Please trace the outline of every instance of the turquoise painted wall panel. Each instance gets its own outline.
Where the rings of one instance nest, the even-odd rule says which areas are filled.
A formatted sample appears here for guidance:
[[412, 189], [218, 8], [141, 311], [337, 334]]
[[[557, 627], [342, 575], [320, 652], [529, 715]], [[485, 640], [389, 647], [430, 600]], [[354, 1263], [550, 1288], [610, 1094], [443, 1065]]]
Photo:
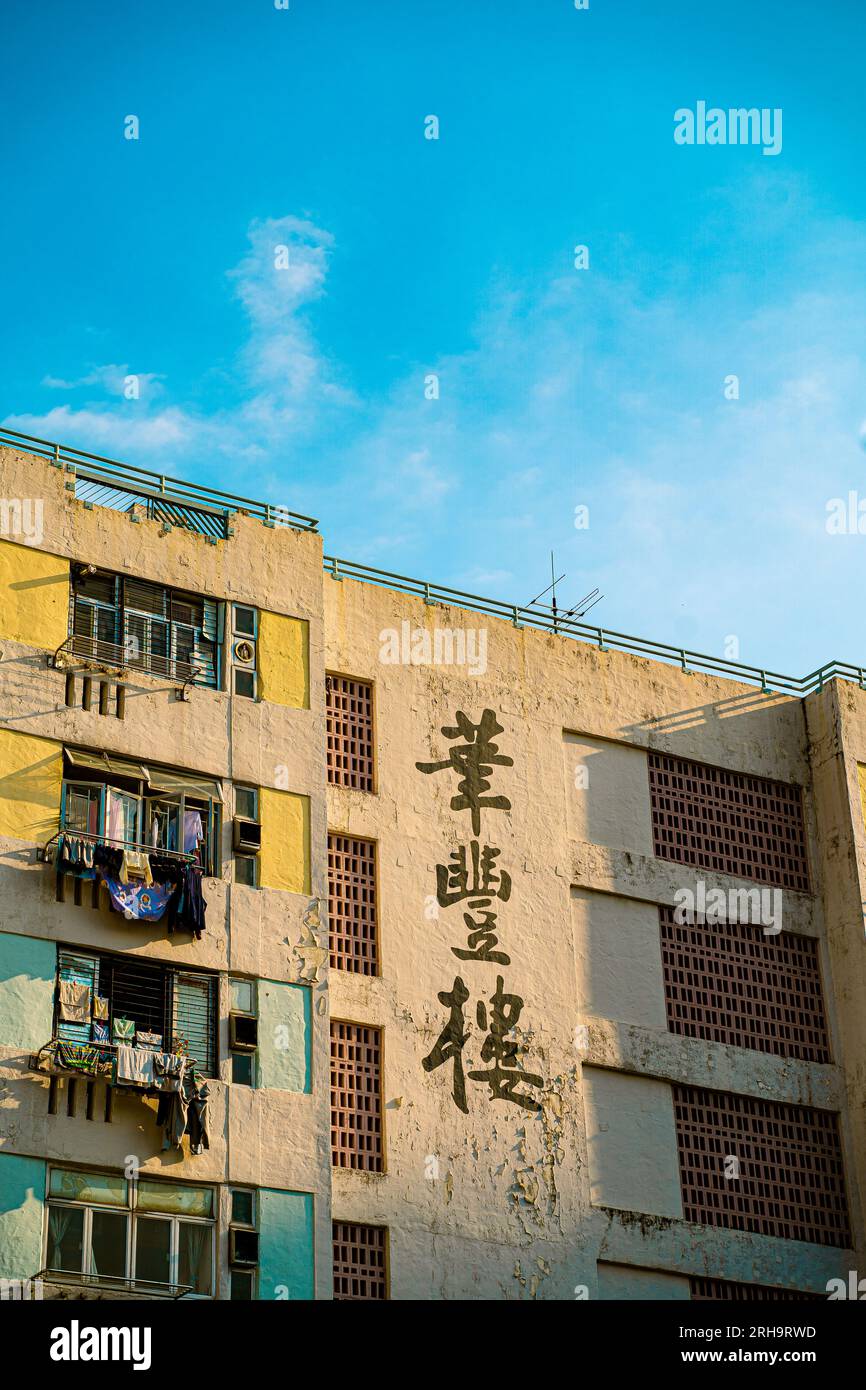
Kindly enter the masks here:
[[33, 1277], [42, 1267], [43, 1202], [46, 1178], [46, 1165], [44, 1161], [10, 1154], [0, 1154], [0, 1278], [23, 1280]]
[[313, 1198], [311, 1194], [261, 1189], [259, 1193], [260, 1262], [259, 1275], [259, 1300], [312, 1300], [314, 1296], [314, 1265]]
[[312, 1002], [310, 988], [261, 979], [258, 988], [259, 1031], [259, 1084], [263, 1087], [306, 1093], [311, 1091], [311, 1063], [312, 1057], [311, 1036]]
[[0, 931], [0, 1045], [34, 1051], [51, 1037], [56, 967], [56, 947], [53, 942]]

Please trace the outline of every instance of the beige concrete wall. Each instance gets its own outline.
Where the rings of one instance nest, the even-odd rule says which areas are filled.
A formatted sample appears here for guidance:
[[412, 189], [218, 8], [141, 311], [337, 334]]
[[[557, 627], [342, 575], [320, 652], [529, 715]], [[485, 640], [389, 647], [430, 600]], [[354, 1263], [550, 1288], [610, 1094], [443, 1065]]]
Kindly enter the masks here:
[[[682, 1297], [682, 1275], [691, 1273], [814, 1288], [852, 1257], [845, 1253], [682, 1222], [669, 1083], [679, 1081], [835, 1109], [844, 1106], [847, 1057], [837, 1048], [832, 1065], [819, 1067], [667, 1033], [656, 912], [684, 886], [750, 887], [728, 876], [687, 869], [653, 857], [645, 750], [654, 749], [801, 785], [814, 893], [785, 893], [784, 928], [825, 940], [825, 906], [809, 734], [802, 702], [546, 634], [359, 583], [325, 579], [326, 669], [375, 682], [377, 781], [373, 795], [329, 787], [329, 826], [378, 841], [382, 975], [375, 979], [331, 971], [331, 1015], [383, 1028], [387, 1173], [334, 1172], [334, 1217], [389, 1226], [392, 1298], [573, 1298], [576, 1283], [598, 1293], [596, 1261], [680, 1277], [670, 1296]], [[494, 768], [490, 793], [507, 795], [511, 810], [483, 812], [481, 841], [501, 848], [500, 865], [514, 877], [511, 898], [499, 908], [500, 942], [512, 959], [505, 967], [457, 961], [451, 947], [465, 945], [460, 908], [434, 909], [436, 865], [472, 836], [467, 815], [451, 809], [457, 776], [419, 774], [415, 762], [447, 759], [450, 744], [441, 731], [461, 710], [477, 721], [489, 707], [504, 729], [497, 742], [514, 766]], [[482, 1037], [473, 1014], [477, 999], [488, 1000], [498, 971], [525, 1003], [517, 1030], [524, 1069], [544, 1076], [543, 1111], [533, 1116], [467, 1080], [468, 1115], [453, 1104], [450, 1067], [422, 1067], [447, 1019], [438, 997], [460, 975], [470, 990], [466, 1071], [475, 1068]], [[473, 676], [463, 667], [383, 661], [389, 638], [406, 621], [414, 631], [486, 629], [487, 669]]]
[[[0, 928], [91, 950], [119, 951], [187, 967], [221, 972], [220, 1077], [211, 1087], [211, 1149], [200, 1156], [163, 1154], [150, 1102], [118, 1096], [113, 1123], [104, 1123], [100, 1093], [94, 1121], [66, 1115], [64, 1093], [57, 1116], [47, 1114], [47, 1083], [31, 1075], [22, 1049], [0, 1048], [0, 1151], [113, 1168], [134, 1152], [145, 1171], [193, 1181], [234, 1182], [315, 1193], [317, 1295], [329, 1298], [331, 1290], [327, 979], [324, 953], [326, 882], [321, 539], [316, 535], [266, 527], [254, 518], [238, 515], [232, 521], [234, 535], [212, 546], [202, 536], [97, 507], [88, 509], [74, 498], [72, 476], [34, 457], [4, 449], [0, 451], [0, 494], [44, 499], [43, 569], [50, 576], [78, 561], [268, 611], [268, 674], [280, 703], [232, 698], [227, 690], [194, 689], [181, 701], [175, 683], [134, 673], [127, 680], [126, 718], [65, 706], [65, 672], [49, 668], [42, 628], [29, 640], [20, 622], [12, 635], [0, 636], [0, 730], [194, 770], [222, 780], [225, 795], [222, 876], [204, 881], [208, 927], [201, 941], [179, 934], [169, 937], [161, 924], [126, 923], [103, 907], [79, 906], [55, 901], [53, 873], [35, 858], [36, 837], [0, 839]], [[228, 1046], [228, 972], [302, 985], [311, 991], [313, 1094], [232, 1086]], [[253, 890], [233, 882], [231, 846], [232, 783], [250, 783], [272, 791], [272, 841], [280, 844], [280, 805], [304, 800], [309, 879], [296, 893], [271, 887]], [[299, 695], [278, 638], [300, 632], [305, 674]], [[293, 830], [287, 820], [283, 828], [286, 844]]]
[[671, 1088], [665, 1083], [620, 1072], [584, 1068], [583, 1081], [591, 1198], [593, 1205], [639, 1211], [657, 1216], [681, 1218], [683, 1214], [677, 1159], [677, 1144]]

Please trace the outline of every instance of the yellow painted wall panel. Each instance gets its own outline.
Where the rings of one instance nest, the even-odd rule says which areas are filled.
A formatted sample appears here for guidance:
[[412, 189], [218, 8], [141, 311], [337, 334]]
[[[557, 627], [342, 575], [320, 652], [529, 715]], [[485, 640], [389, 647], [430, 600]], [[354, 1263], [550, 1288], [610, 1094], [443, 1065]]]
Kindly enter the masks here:
[[30, 547], [0, 540], [0, 636], [16, 642], [53, 651], [63, 642], [68, 630], [70, 568], [69, 561]]
[[259, 617], [258, 653], [260, 694], [263, 699], [289, 707], [308, 709], [310, 705], [309, 649], [309, 625], [307, 621], [261, 610]]
[[311, 882], [310, 853], [310, 798], [297, 794], [262, 788], [260, 792], [260, 812], [262, 828], [262, 844], [260, 856], [260, 885], [309, 895]]
[[59, 821], [62, 775], [62, 744], [0, 728], [0, 836], [44, 844], [59, 828]]
[[857, 767], [862, 811], [863, 812], [864, 822], [866, 822], [866, 765], [858, 763]]

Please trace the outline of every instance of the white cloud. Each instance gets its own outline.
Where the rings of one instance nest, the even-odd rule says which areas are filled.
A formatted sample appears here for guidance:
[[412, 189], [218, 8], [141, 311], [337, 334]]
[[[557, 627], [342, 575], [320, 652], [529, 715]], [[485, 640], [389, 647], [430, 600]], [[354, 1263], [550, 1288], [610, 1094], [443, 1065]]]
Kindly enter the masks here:
[[[399, 571], [520, 601], [544, 586], [552, 547], [567, 577], [560, 597], [567, 604], [598, 584], [607, 596], [591, 618], [612, 627], [721, 652], [725, 635], [739, 634], [742, 658], [791, 669], [855, 653], [866, 629], [849, 597], [860, 590], [858, 539], [826, 536], [825, 500], [866, 485], [862, 472], [866, 386], [860, 335], [866, 304], [860, 269], [866, 256], [866, 232], [855, 224], [817, 218], [802, 188], [761, 177], [742, 198], [716, 192], [694, 238], [694, 263], [634, 264], [628, 274], [608, 277], [597, 268], [515, 286], [502, 277], [492, 285], [469, 352], [413, 366], [377, 401], [361, 406], [315, 338], [312, 315], [325, 293], [333, 240], [328, 233], [296, 218], [279, 218], [252, 224], [249, 250], [229, 277], [249, 319], [248, 341], [233, 373], [241, 404], [209, 414], [178, 404], [95, 402], [7, 420], [11, 427], [144, 462], [177, 458], [195, 465], [219, 459], [225, 488], [268, 490], [276, 501], [323, 517], [329, 550]], [[739, 244], [768, 266], [767, 276], [711, 274]], [[432, 370], [441, 376], [440, 400], [425, 400], [424, 377]], [[722, 382], [730, 372], [740, 377], [740, 400], [725, 401]], [[572, 518], [577, 504], [590, 506], [590, 528], [576, 532]], [[288, 270], [274, 267], [275, 247], [289, 247]], [[317, 465], [297, 466], [302, 448]]]

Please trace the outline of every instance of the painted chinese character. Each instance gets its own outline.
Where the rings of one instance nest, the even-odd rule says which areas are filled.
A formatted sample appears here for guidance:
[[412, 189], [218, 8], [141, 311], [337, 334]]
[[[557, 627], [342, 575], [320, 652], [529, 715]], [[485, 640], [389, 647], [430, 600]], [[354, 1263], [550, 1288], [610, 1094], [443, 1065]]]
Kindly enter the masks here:
[[469, 1072], [470, 1079], [486, 1082], [490, 1088], [490, 1098], [508, 1100], [535, 1112], [541, 1109], [540, 1103], [530, 1096], [516, 1092], [515, 1087], [521, 1083], [531, 1086], [542, 1086], [543, 1077], [518, 1070], [518, 1043], [504, 1036], [517, 1024], [524, 1003], [518, 996], [505, 994], [503, 977], [497, 977], [496, 991], [492, 997], [489, 1023], [487, 1006], [481, 1001], [477, 1006], [477, 1021], [480, 1028], [489, 1031], [482, 1048], [481, 1061], [495, 1063], [488, 1071], [477, 1070]]
[[507, 902], [511, 893], [511, 877], [505, 870], [499, 871], [493, 861], [500, 856], [501, 850], [486, 845], [482, 848], [478, 841], [472, 840], [469, 847], [469, 862], [467, 862], [467, 847], [461, 846], [448, 857], [455, 862], [451, 865], [436, 865], [437, 901], [441, 907], [448, 907], [470, 898], [484, 900], [476, 905], [487, 905], [493, 896]]
[[499, 963], [506, 965], [510, 964], [510, 958], [506, 953], [491, 949], [499, 943], [494, 928], [497, 918], [497, 913], [486, 911], [481, 914], [482, 921], [476, 920], [469, 911], [464, 914], [464, 922], [469, 929], [468, 938], [468, 949], [452, 948], [452, 952], [458, 959]]
[[451, 1010], [449, 1020], [430, 1053], [422, 1061], [423, 1070], [429, 1072], [451, 1060], [454, 1064], [452, 1093], [455, 1104], [464, 1113], [468, 1114], [462, 1052], [469, 1035], [465, 1031], [464, 1006], [469, 997], [469, 991], [460, 977], [456, 977], [451, 992], [439, 992], [438, 1000]]
[[450, 804], [453, 810], [471, 810], [473, 834], [480, 835], [481, 809], [511, 810], [511, 802], [504, 796], [486, 797], [481, 795], [490, 788], [489, 778], [495, 766], [513, 766], [513, 759], [498, 753], [498, 746], [492, 738], [503, 731], [493, 710], [485, 709], [478, 724], [473, 723], [461, 710], [456, 713], [456, 726], [443, 726], [441, 731], [448, 740], [464, 739], [463, 743], [452, 747], [446, 760], [434, 763], [416, 762], [416, 769], [428, 774], [451, 768], [463, 775], [458, 785], [461, 795], [453, 797]]

